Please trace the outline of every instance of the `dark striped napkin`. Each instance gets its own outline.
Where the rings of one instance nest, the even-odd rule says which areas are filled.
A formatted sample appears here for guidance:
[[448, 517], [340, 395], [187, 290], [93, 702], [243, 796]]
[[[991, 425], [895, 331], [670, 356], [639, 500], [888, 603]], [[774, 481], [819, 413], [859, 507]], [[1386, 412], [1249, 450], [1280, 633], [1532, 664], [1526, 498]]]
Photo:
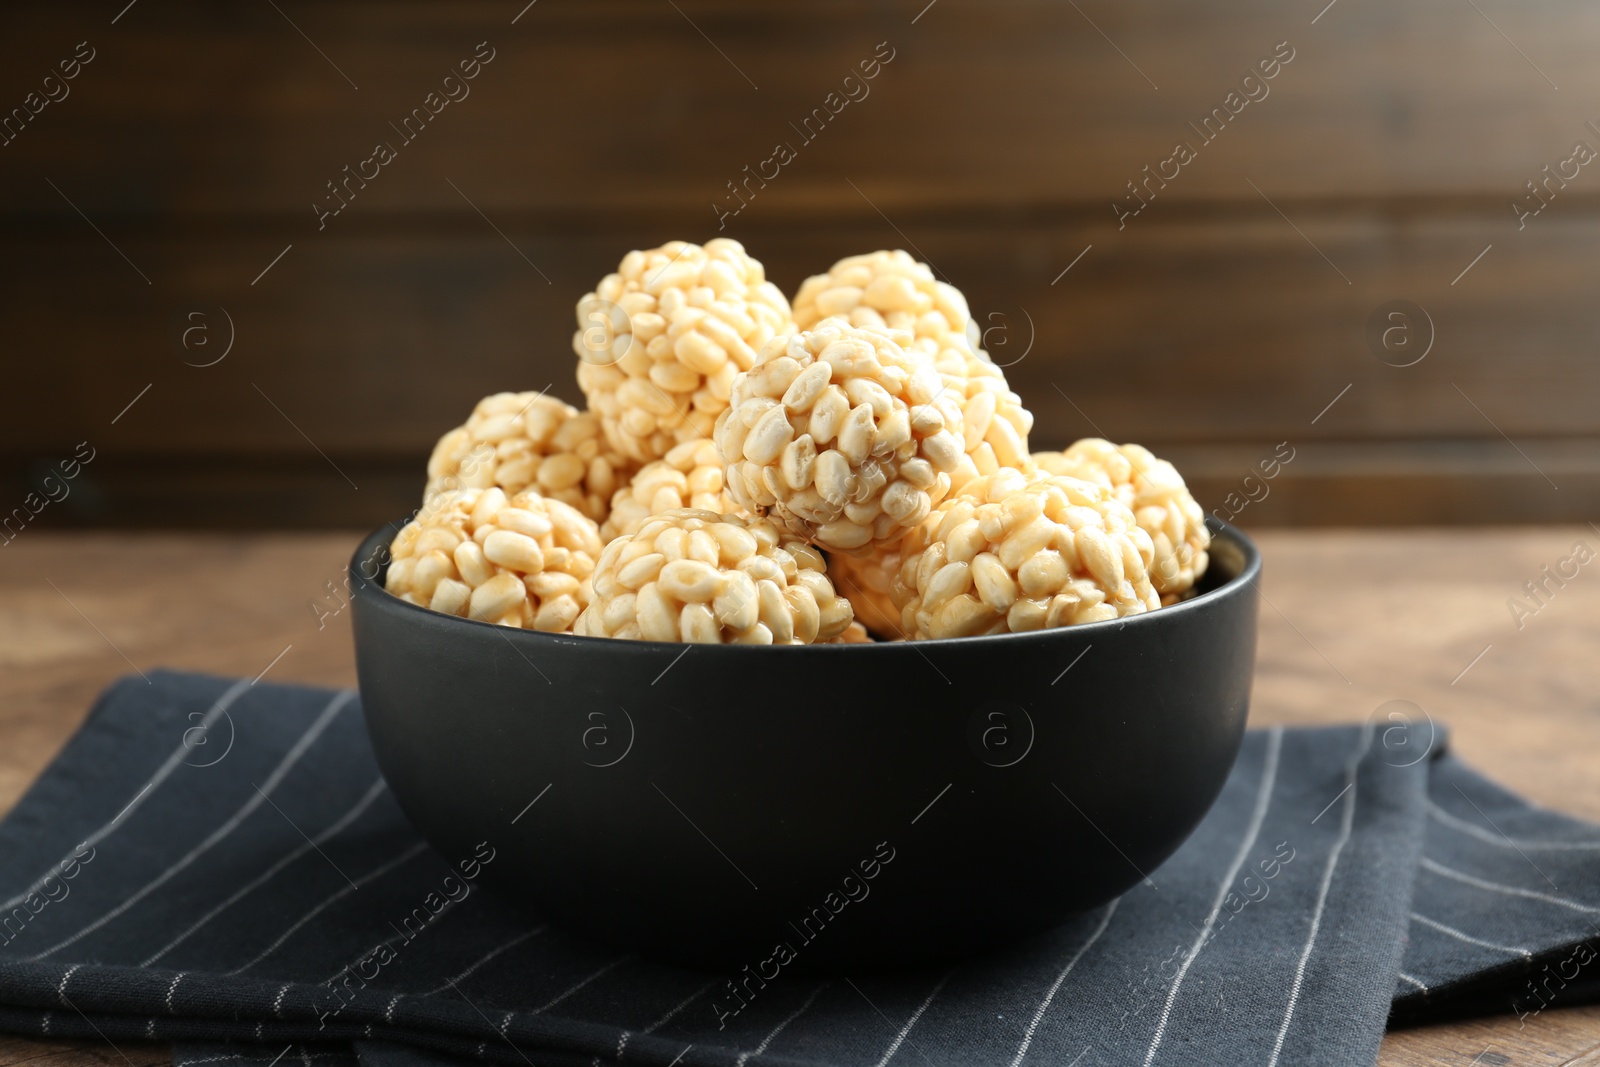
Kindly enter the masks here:
[[176, 1063], [404, 1067], [481, 1060], [507, 1064], [807, 1065], [1372, 1064], [1387, 1019], [1417, 1022], [1468, 1012], [1538, 1012], [1592, 998], [1600, 987], [1600, 828], [1529, 806], [1456, 762], [1430, 732], [1394, 745], [1391, 726], [1252, 731], [1221, 798], [1191, 840], [1143, 885], [1042, 938], [949, 970], [780, 981], [720, 1030], [713, 1006], [727, 977], [660, 966], [577, 940], [507, 908], [418, 840], [386, 789], [370, 752], [355, 694], [162, 672], [116, 684], [0, 828], [0, 1025], [18, 1034], [173, 1041]]

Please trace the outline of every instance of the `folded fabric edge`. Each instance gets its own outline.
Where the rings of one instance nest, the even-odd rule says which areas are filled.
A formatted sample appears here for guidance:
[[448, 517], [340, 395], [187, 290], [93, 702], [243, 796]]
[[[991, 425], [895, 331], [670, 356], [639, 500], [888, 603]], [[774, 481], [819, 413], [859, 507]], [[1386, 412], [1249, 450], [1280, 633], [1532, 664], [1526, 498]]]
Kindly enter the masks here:
[[307, 1043], [289, 1043], [280, 1048], [275, 1046], [225, 1042], [174, 1042], [171, 1051], [172, 1067], [226, 1067], [233, 1065], [245, 1067], [358, 1067], [360, 1060], [353, 1043], [345, 1042], [323, 1044]]
[[1488, 1016], [1516, 1015], [1525, 1027], [1545, 1011], [1600, 1002], [1600, 973], [1585, 974], [1579, 961], [1586, 955], [1588, 962], [1600, 958], [1600, 946], [1592, 939], [1581, 939], [1537, 954], [1530, 960], [1517, 959], [1477, 972], [1467, 979], [1416, 991], [1394, 998], [1387, 1027], [1395, 1030]]
[[[525, 1065], [530, 1051], [540, 1055], [540, 1065], [553, 1062], [589, 1063], [616, 1059], [621, 1030], [569, 1020], [556, 1020], [539, 1032], [520, 1032], [509, 1026], [503, 1034], [489, 1018], [467, 1004], [470, 1020], [429, 1018], [423, 1028], [374, 1022], [332, 1022], [324, 1027], [303, 1021], [243, 1021], [231, 1013], [214, 1017], [176, 1015], [164, 1017], [84, 1010], [75, 997], [65, 1005], [42, 1011], [0, 1006], [0, 1031], [45, 1039], [168, 1041], [179, 1044], [229, 1044], [282, 1051], [284, 1044], [320, 1044], [373, 1040], [432, 1049], [478, 1061], [486, 1060]], [[630, 1061], [667, 1063], [683, 1051], [683, 1043], [670, 1038], [634, 1034], [626, 1041]], [[279, 1067], [294, 1067], [286, 1058]]]

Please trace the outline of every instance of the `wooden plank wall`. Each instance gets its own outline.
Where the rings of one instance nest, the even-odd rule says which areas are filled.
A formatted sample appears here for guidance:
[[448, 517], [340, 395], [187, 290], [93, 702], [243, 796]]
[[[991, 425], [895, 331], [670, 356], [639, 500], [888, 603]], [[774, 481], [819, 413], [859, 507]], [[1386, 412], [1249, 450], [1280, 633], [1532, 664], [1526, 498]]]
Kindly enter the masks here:
[[[1088, 433], [1144, 442], [1180, 463], [1204, 504], [1245, 524], [1589, 521], [1600, 508], [1600, 258], [1600, 169], [1573, 157], [1577, 141], [1600, 151], [1600, 7], [1577, 0], [1343, 0], [862, 2], [587, 0], [207, 4], [117, 0], [8, 9], [0, 47], [0, 130], [0, 307], [0, 513], [85, 441], [95, 456], [33, 523], [240, 527], [370, 525], [411, 509], [429, 445], [488, 391], [545, 387], [574, 402], [571, 305], [630, 248], [724, 234], [741, 239], [786, 292], [845, 253], [906, 246], [966, 292], [996, 356], [1037, 415], [1036, 445], [1059, 446]], [[1369, 345], [1369, 318], [1390, 300], [1412, 301], [1412, 352], [1434, 334], [1421, 362]], [[395, 128], [474, 53], [489, 59], [412, 141]], [[336, 216], [326, 186], [382, 143], [395, 154]], [[772, 180], [729, 191], [784, 143], [795, 155]], [[1271, 482], [1243, 481], [1260, 460], [1294, 454]], [[876, 77], [845, 81], [877, 56]]]

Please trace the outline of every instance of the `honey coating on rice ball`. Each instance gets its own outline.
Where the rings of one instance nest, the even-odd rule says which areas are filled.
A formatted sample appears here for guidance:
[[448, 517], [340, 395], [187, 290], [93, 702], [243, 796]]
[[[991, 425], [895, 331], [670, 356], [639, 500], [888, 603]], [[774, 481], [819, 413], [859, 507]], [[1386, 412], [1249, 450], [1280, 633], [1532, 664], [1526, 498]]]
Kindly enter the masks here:
[[794, 318], [800, 329], [809, 329], [826, 316], [842, 316], [855, 326], [874, 326], [906, 330], [914, 336], [910, 346], [931, 358], [948, 387], [961, 398], [964, 411], [964, 445], [968, 458], [952, 476], [957, 487], [977, 476], [991, 474], [1003, 467], [1020, 468], [1026, 460], [1033, 417], [982, 348], [964, 295], [955, 287], [937, 280], [930, 267], [900, 249], [847, 257], [835, 263], [828, 273], [807, 278], [794, 299]]
[[611, 498], [636, 465], [615, 452], [605, 439], [597, 415], [579, 410], [553, 397], [534, 392], [502, 392], [480, 399], [465, 424], [441, 436], [429, 458], [424, 500], [444, 491], [498, 487], [511, 496], [531, 488], [545, 498], [564, 502], [598, 522], [605, 520]]
[[436, 611], [507, 626], [568, 633], [591, 598], [587, 582], [602, 548], [595, 522], [571, 506], [527, 490], [509, 498], [499, 487], [441, 492], [433, 497], [393, 541], [385, 587], [391, 594]]
[[646, 518], [684, 507], [723, 513], [736, 512], [737, 507], [724, 491], [724, 464], [711, 440], [700, 440], [677, 445], [662, 459], [646, 465], [638, 471], [624, 488], [617, 490], [611, 501], [610, 515], [601, 529], [601, 541], [608, 542], [617, 536], [633, 533]]
[[1062, 452], [1037, 452], [1031, 457], [1040, 470], [1095, 482], [1109, 488], [1118, 499], [1132, 510], [1140, 526], [1151, 536], [1156, 556], [1150, 570], [1151, 582], [1165, 603], [1172, 603], [1190, 591], [1207, 570], [1210, 539], [1203, 511], [1188, 490], [1182, 476], [1170, 462], [1162, 460], [1138, 444], [1116, 445], [1099, 437], [1080, 440]]
[[902, 626], [911, 639], [945, 638], [1028, 631], [1105, 620], [1157, 609], [1161, 604], [1147, 574], [1154, 552], [1149, 535], [1138, 526], [1132, 513], [1103, 486], [1079, 479], [1006, 470], [976, 480], [945, 502], [902, 542], [903, 560], [891, 591], [902, 608]]
[[592, 576], [593, 600], [576, 624], [575, 633], [586, 636], [707, 643], [804, 644], [826, 642], [843, 633], [853, 620], [848, 600], [837, 595], [827, 576], [822, 553], [766, 521], [693, 509], [677, 509], [647, 519], [635, 533], [612, 540], [602, 552]]
[[900, 640], [906, 636], [901, 627], [900, 611], [891, 594], [892, 582], [901, 565], [901, 554], [896, 546], [858, 557], [841, 553], [828, 553], [828, 573], [839, 593], [850, 600], [856, 618], [876, 638], [887, 641]]
[[751, 366], [757, 353], [773, 336], [793, 331], [790, 308], [782, 292], [765, 279], [764, 268], [735, 241], [719, 237], [701, 246], [675, 240], [657, 249], [629, 252], [617, 269], [578, 302], [573, 348], [580, 358], [576, 376], [592, 410], [598, 413], [607, 438], [618, 452], [641, 464], [661, 458], [676, 444], [710, 436], [718, 415], [727, 407], [734, 374]]
[[726, 463], [727, 491], [734, 501], [753, 515], [771, 518], [796, 535], [829, 551], [851, 552], [898, 539], [949, 492], [952, 474], [963, 456], [960, 398], [945, 388], [929, 362], [902, 349], [909, 336], [902, 331], [852, 327], [839, 319], [830, 319], [766, 347], [750, 370], [735, 377], [729, 409], [717, 422], [716, 447]]

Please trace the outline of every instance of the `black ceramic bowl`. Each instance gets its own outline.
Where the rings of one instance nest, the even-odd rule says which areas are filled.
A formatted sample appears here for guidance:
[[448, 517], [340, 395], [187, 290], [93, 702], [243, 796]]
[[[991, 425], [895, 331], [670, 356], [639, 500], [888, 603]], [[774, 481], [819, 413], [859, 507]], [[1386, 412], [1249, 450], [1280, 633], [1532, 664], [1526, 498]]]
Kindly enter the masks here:
[[1254, 661], [1259, 553], [1238, 530], [1215, 523], [1210, 567], [1200, 596], [1147, 615], [1035, 633], [930, 642], [791, 647], [715, 646], [609, 640], [508, 629], [434, 613], [388, 595], [380, 586], [391, 526], [369, 536], [352, 559], [354, 630], [362, 703], [378, 761], [395, 796], [424, 837], [453, 862], [486, 840], [497, 852], [484, 880], [537, 915], [589, 937], [666, 961], [734, 970], [766, 960], [782, 942], [795, 954], [790, 970], [876, 969], [963, 956], [1044, 930], [1122, 893], [1170, 856], [1208, 811], [1232, 767], [1244, 729]]

